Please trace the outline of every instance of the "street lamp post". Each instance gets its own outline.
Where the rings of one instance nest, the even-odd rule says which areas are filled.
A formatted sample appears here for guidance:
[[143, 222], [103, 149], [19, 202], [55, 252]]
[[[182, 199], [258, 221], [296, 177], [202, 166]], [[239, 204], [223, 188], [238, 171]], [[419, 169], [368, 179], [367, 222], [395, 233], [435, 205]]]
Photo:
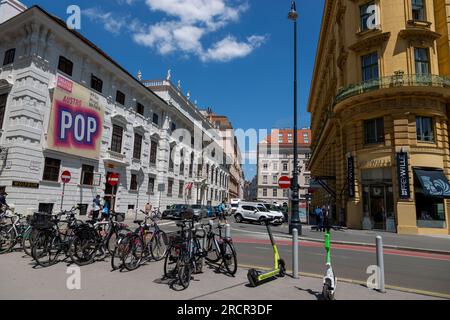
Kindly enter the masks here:
[[289, 228], [289, 233], [292, 234], [292, 229], [297, 229], [300, 236], [302, 233], [302, 226], [300, 221], [299, 210], [299, 199], [298, 170], [298, 148], [297, 111], [297, 24], [298, 14], [296, 8], [296, 4], [295, 0], [292, 2], [290, 11], [288, 15], [288, 19], [294, 22], [294, 127], [293, 140], [294, 162], [293, 177], [292, 181], [291, 214], [291, 218]]

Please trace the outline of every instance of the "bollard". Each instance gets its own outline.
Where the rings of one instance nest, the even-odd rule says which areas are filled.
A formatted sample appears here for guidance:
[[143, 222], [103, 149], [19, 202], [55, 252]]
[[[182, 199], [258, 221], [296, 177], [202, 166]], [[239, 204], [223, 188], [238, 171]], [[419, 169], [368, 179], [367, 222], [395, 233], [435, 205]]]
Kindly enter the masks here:
[[298, 231], [297, 229], [293, 229], [292, 233], [293, 239], [293, 244], [292, 248], [293, 252], [293, 277], [294, 279], [298, 279], [299, 278], [298, 273], [298, 252], [299, 248], [298, 243]]
[[228, 224], [226, 224], [225, 227], [225, 238], [230, 239], [231, 237], [231, 226]]
[[377, 235], [376, 240], [376, 244], [377, 264], [379, 272], [378, 287], [377, 291], [382, 292], [380, 293], [385, 293], [385, 278], [384, 265], [383, 246], [382, 237]]

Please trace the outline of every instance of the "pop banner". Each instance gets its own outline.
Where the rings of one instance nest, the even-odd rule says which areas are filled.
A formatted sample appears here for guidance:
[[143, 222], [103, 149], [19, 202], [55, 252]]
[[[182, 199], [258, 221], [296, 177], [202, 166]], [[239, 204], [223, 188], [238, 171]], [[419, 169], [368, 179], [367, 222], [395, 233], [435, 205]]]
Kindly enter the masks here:
[[106, 103], [105, 99], [92, 91], [60, 75], [57, 75], [57, 84], [53, 94], [52, 107], [49, 124], [47, 145], [49, 149], [85, 158], [95, 159], [99, 159], [104, 115], [104, 108], [102, 102]]

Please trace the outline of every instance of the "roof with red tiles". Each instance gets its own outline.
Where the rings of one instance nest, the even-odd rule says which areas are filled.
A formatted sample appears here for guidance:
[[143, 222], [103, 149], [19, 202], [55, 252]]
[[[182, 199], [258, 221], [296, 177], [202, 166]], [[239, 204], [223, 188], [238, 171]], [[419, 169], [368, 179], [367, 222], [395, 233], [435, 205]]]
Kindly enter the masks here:
[[[270, 135], [265, 138], [261, 143], [266, 144], [293, 145], [293, 129], [273, 129]], [[311, 129], [301, 129], [297, 131], [298, 145], [307, 146], [311, 145]]]

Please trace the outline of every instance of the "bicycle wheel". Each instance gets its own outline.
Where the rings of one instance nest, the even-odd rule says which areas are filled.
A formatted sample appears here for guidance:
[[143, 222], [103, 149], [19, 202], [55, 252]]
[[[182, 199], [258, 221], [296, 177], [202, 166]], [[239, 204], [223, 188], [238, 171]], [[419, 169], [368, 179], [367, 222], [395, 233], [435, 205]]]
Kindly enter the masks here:
[[192, 274], [193, 270], [192, 264], [187, 257], [180, 259], [178, 266], [178, 281], [180, 285], [181, 285], [183, 289], [187, 289], [189, 287]]
[[50, 266], [56, 263], [58, 257], [61, 249], [60, 239], [52, 233], [48, 232], [41, 232], [38, 236], [36, 240], [33, 244], [32, 251], [32, 256], [38, 265], [45, 268]]
[[237, 270], [237, 257], [236, 252], [233, 245], [229, 242], [224, 242], [223, 247], [222, 257], [225, 267], [229, 274], [234, 276], [236, 274]]
[[160, 231], [153, 235], [153, 236], [151, 240], [151, 245], [150, 249], [152, 258], [156, 261], [161, 261], [166, 255], [168, 248], [168, 241], [167, 236], [164, 231]]
[[34, 242], [38, 233], [38, 231], [37, 230], [32, 228], [33, 227], [28, 227], [26, 231], [24, 233], [22, 237], [22, 241], [21, 245], [26, 255], [31, 256], [31, 250]]
[[105, 240], [105, 248], [110, 255], [112, 255], [115, 249], [118, 239], [118, 235], [117, 231], [114, 230], [109, 233]]
[[93, 239], [84, 239], [80, 237], [75, 237], [70, 247], [69, 251], [69, 255], [72, 261], [79, 266], [82, 266], [90, 264], [94, 261], [95, 255], [97, 251], [97, 242]]
[[137, 235], [132, 235], [128, 242], [127, 248], [124, 253], [123, 259], [122, 259], [124, 267], [129, 271], [133, 271], [137, 269], [140, 265], [143, 257], [144, 251], [144, 244], [141, 238]]
[[220, 251], [217, 245], [217, 242], [215, 236], [208, 238], [207, 246], [206, 249], [207, 251], [206, 260], [213, 263], [217, 263], [220, 259]]
[[164, 266], [164, 277], [167, 278], [175, 278], [178, 272], [177, 269], [177, 263], [179, 255], [179, 250], [178, 246], [171, 245], [168, 249], [165, 257]]
[[10, 252], [14, 246], [16, 242], [16, 236], [14, 230], [11, 225], [4, 225], [0, 227], [0, 254], [2, 254]]

